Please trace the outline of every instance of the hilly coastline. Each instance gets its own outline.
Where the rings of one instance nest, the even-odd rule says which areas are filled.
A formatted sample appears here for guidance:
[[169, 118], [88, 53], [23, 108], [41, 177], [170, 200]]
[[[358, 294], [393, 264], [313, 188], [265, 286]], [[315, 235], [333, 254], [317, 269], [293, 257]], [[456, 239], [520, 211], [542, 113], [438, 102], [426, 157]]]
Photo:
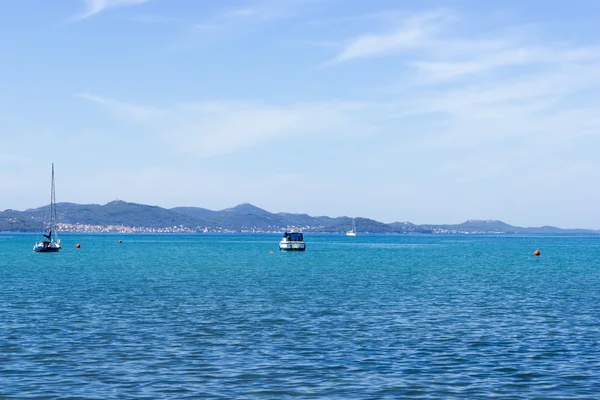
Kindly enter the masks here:
[[[218, 211], [195, 207], [176, 207], [171, 209], [116, 200], [103, 205], [91, 204], [57, 203], [59, 228], [62, 232], [192, 232], [280, 232], [293, 227], [309, 232], [340, 233], [350, 230], [352, 218], [346, 217], [310, 216], [306, 214], [280, 213], [273, 213], [247, 203]], [[417, 233], [456, 234], [598, 234], [600, 231], [581, 229], [565, 229], [549, 226], [523, 228], [507, 224], [501, 221], [491, 220], [470, 220], [454, 225], [419, 225], [408, 222], [383, 223], [369, 218], [356, 218], [357, 230], [362, 233], [394, 233], [398, 234]], [[0, 232], [37, 232], [41, 230], [48, 210], [48, 206], [23, 211], [7, 210], [0, 212]]]

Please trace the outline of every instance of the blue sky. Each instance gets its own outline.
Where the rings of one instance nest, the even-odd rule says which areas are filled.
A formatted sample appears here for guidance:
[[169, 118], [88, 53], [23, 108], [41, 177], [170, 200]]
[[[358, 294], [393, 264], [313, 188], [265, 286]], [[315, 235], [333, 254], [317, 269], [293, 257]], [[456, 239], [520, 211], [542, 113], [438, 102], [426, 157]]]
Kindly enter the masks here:
[[271, 0], [225, 1], [167, 0], [0, 0], [0, 91], [0, 209], [37, 207], [48, 202], [50, 162], [56, 163], [58, 201], [101, 204], [117, 199], [167, 207], [197, 206], [220, 210], [246, 201], [271, 211], [304, 212], [314, 215], [365, 216], [386, 222], [457, 223], [469, 219], [499, 219], [522, 226], [600, 227], [600, 157], [600, 3], [596, 1], [456, 1]]

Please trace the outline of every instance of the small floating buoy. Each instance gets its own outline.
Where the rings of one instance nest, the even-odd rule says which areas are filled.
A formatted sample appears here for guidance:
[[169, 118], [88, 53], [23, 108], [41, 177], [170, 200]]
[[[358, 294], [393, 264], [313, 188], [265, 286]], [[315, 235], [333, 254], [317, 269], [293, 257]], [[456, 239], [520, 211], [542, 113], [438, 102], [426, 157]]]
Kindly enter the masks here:
[[269, 254], [273, 254], [273, 251], [271, 250], [270, 249]]
[[119, 243], [122, 243], [122, 240], [119, 240]]
[[539, 250], [536, 249], [533, 254], [535, 255], [533, 256], [540, 256], [540, 254], [541, 254]]
[[79, 243], [77, 245], [76, 243], [76, 248], [80, 248], [81, 247]]

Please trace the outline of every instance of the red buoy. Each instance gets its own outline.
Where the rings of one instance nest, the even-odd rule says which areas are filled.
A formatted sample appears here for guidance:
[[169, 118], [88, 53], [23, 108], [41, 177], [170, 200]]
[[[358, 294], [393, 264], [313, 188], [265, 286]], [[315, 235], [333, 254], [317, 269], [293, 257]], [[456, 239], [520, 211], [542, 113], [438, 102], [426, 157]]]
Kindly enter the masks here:
[[533, 254], [535, 255], [533, 256], [540, 256], [540, 254], [541, 254], [539, 250], [536, 249]]
[[122, 240], [119, 240], [119, 243], [122, 243]]
[[76, 243], [76, 248], [80, 248], [81, 247], [79, 243], [77, 245]]

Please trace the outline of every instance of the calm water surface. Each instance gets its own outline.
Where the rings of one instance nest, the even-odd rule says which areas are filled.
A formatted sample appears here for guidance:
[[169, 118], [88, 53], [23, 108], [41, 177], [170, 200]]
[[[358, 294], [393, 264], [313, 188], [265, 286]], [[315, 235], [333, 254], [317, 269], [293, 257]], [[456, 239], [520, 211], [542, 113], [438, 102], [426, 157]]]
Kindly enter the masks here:
[[[280, 253], [277, 249], [278, 235], [62, 235], [64, 250], [57, 254], [39, 254], [32, 251], [36, 236], [0, 234], [0, 398], [173, 399], [198, 398], [446, 398], [600, 398], [600, 237], [356, 236], [306, 235], [306, 253]], [[543, 253], [539, 258], [531, 256], [536, 247]]]

